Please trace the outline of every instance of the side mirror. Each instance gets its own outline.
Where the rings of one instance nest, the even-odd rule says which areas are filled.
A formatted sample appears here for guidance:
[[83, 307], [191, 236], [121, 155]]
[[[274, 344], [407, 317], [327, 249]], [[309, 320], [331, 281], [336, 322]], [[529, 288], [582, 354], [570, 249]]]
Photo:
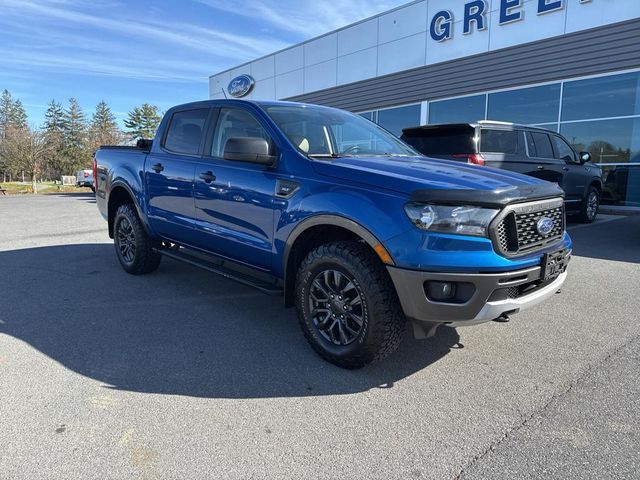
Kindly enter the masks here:
[[582, 164], [586, 163], [590, 161], [591, 161], [591, 154], [588, 152], [580, 152], [579, 157], [579, 163]]
[[269, 142], [263, 138], [257, 137], [236, 137], [227, 139], [224, 147], [223, 158], [229, 160], [254, 163], [260, 164], [268, 166], [273, 166], [276, 160], [276, 155], [271, 155]]

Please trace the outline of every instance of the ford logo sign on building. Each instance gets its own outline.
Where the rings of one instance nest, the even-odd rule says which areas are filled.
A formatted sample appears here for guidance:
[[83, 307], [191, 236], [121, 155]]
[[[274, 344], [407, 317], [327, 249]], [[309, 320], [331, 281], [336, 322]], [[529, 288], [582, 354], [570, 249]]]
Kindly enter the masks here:
[[250, 93], [253, 88], [255, 84], [254, 79], [250, 76], [245, 74], [236, 77], [231, 80], [227, 88], [228, 92], [232, 97], [237, 98], [243, 97]]
[[552, 231], [554, 229], [555, 225], [554, 221], [550, 218], [546, 217], [542, 217], [537, 221], [536, 228], [540, 235], [545, 236], [549, 235]]

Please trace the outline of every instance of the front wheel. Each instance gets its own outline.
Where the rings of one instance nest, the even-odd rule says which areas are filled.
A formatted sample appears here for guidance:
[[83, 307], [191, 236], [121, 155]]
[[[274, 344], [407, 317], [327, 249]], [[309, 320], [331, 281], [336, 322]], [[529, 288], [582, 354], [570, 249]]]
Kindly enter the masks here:
[[153, 272], [159, 267], [162, 256], [154, 250], [154, 242], [152, 238], [148, 236], [140, 220], [134, 207], [130, 203], [119, 207], [115, 215], [114, 224], [114, 244], [117, 257], [123, 269], [130, 274], [139, 275]]
[[320, 246], [310, 252], [300, 266], [296, 281], [296, 305], [300, 324], [306, 338], [314, 350], [325, 359], [338, 366], [351, 369], [360, 368], [373, 361], [384, 358], [395, 350], [401, 341], [405, 322], [405, 318], [392, 282], [383, 266], [367, 246], [354, 242], [339, 242]]
[[598, 211], [600, 203], [600, 194], [599, 190], [595, 186], [590, 186], [586, 197], [583, 201], [582, 207], [578, 217], [578, 220], [583, 223], [590, 223], [594, 222], [597, 216]]

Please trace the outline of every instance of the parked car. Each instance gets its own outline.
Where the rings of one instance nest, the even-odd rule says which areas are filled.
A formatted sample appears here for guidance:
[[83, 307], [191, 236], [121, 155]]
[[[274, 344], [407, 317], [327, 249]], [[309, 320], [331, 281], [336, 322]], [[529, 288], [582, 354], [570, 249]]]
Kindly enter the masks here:
[[546, 129], [502, 122], [480, 121], [473, 123], [428, 125], [403, 129], [402, 139], [426, 156], [442, 158], [509, 170], [556, 183], [564, 189], [567, 214], [576, 215], [581, 222], [591, 223], [596, 219], [603, 190], [602, 169], [591, 161], [591, 155], [587, 152], [577, 153], [562, 135]]
[[92, 169], [83, 169], [85, 170], [80, 170], [76, 172], [76, 187], [87, 187], [91, 188], [91, 190], [95, 192], [94, 185], [94, 175]]
[[565, 228], [563, 192], [557, 185], [520, 174], [425, 158], [390, 133], [357, 115], [331, 108], [286, 102], [211, 100], [173, 107], [165, 114], [154, 140], [139, 142], [137, 147], [101, 147], [95, 155], [97, 206], [108, 224], [118, 261], [126, 272], [138, 275], [155, 271], [165, 256], [206, 269], [273, 295], [282, 295], [286, 306], [296, 306], [301, 329], [314, 350], [329, 361], [344, 368], [357, 368], [390, 354], [400, 343], [406, 319], [411, 320], [417, 337], [431, 336], [439, 325], [463, 326], [505, 318], [553, 296], [565, 281], [572, 245]]

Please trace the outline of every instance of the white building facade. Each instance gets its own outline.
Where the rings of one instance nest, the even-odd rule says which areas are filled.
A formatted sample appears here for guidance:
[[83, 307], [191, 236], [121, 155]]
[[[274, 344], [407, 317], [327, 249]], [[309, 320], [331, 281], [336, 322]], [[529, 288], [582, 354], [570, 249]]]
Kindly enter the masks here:
[[242, 98], [291, 100], [335, 106], [360, 113], [398, 135], [404, 127], [421, 124], [475, 121], [485, 119], [508, 121], [542, 126], [561, 133], [580, 150], [590, 150], [595, 161], [605, 166], [605, 190], [602, 203], [640, 208], [640, 0], [420, 0], [214, 75], [210, 77], [210, 99], [221, 98], [234, 92], [233, 80], [246, 75], [253, 86]]

